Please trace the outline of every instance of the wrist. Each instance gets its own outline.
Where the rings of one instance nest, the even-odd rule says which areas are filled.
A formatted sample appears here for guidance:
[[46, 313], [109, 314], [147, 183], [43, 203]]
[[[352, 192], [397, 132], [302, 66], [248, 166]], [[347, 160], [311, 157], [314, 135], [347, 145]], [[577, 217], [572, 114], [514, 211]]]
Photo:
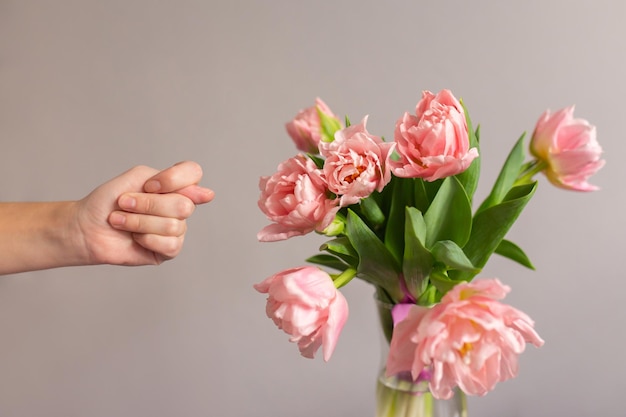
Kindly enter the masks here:
[[61, 266], [70, 266], [87, 265], [92, 263], [87, 247], [86, 236], [80, 222], [80, 201], [65, 201], [56, 203], [52, 210], [54, 214], [50, 221], [56, 227], [48, 229], [49, 242], [56, 254], [57, 259]]
[[77, 211], [75, 201], [58, 202], [0, 203], [0, 270], [0, 274], [12, 273], [83, 264], [86, 260], [85, 250], [81, 248], [81, 242], [82, 236], [76, 223]]
[[37, 221], [33, 222], [33, 229], [29, 235], [34, 239], [38, 239], [40, 243], [31, 242], [33, 247], [37, 247], [41, 254], [41, 259], [34, 261], [44, 267], [37, 269], [82, 265], [88, 261], [84, 247], [84, 239], [78, 223], [78, 211], [77, 202], [73, 201], [34, 203], [33, 210], [37, 216]]

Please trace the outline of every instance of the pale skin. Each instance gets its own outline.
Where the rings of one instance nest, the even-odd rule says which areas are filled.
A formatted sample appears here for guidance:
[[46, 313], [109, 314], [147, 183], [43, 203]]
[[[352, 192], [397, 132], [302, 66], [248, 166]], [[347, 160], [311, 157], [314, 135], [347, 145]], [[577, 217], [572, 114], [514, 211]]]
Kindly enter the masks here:
[[137, 166], [99, 186], [84, 198], [74, 201], [0, 203], [0, 275], [69, 266], [108, 264], [133, 266], [144, 265], [157, 265], [178, 255], [182, 248], [187, 226], [186, 219], [190, 217], [198, 205], [210, 202], [214, 196], [214, 191], [198, 185], [202, 177], [202, 168], [194, 161], [184, 161], [161, 171], [145, 166]]

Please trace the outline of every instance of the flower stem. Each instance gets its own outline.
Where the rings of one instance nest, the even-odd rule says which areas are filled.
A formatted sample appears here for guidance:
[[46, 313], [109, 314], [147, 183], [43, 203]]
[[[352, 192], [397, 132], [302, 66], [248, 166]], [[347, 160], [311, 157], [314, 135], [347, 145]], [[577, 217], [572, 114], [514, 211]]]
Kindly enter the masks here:
[[355, 277], [357, 273], [356, 269], [352, 268], [348, 268], [339, 275], [333, 278], [334, 285], [338, 289], [344, 286], [348, 283]]
[[524, 166], [513, 185], [513, 186], [517, 186], [526, 184], [530, 183], [535, 175], [543, 170], [548, 167], [547, 161], [539, 160], [534, 160]]

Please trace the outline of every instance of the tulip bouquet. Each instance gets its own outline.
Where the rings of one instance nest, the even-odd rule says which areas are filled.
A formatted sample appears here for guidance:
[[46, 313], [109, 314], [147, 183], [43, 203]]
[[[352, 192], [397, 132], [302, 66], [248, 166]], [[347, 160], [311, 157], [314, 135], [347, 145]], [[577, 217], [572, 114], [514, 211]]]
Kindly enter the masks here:
[[[311, 359], [321, 347], [325, 361], [330, 359], [348, 315], [348, 304], [340, 289], [356, 277], [373, 285], [389, 350], [378, 388], [378, 415], [400, 415], [398, 410], [419, 407], [418, 415], [433, 415], [432, 399], [450, 399], [454, 394], [485, 395], [499, 382], [516, 376], [518, 356], [528, 343], [541, 347], [543, 341], [533, 328], [533, 321], [524, 313], [501, 301], [510, 289], [497, 279], [476, 278], [494, 252], [530, 268], [534, 268], [523, 250], [505, 236], [537, 189], [536, 175], [543, 172], [551, 183], [566, 190], [594, 191], [587, 179], [603, 166], [594, 126], [573, 116], [573, 107], [543, 114], [536, 124], [527, 155], [523, 134], [514, 145], [488, 195], [479, 205], [473, 201], [480, 172], [479, 129], [474, 130], [466, 107], [448, 89], [436, 93], [424, 92], [413, 113], [407, 112], [397, 120], [392, 142], [372, 134], [366, 129], [367, 116], [356, 125], [338, 118], [320, 98], [315, 105], [299, 112], [285, 127], [300, 153], [278, 165], [277, 173], [260, 179], [259, 207], [271, 222], [257, 234], [262, 242], [278, 241], [314, 232], [328, 236], [319, 253], [307, 259], [310, 264], [280, 272], [255, 285], [257, 291], [268, 294], [266, 313], [297, 344], [302, 355]], [[403, 385], [422, 390], [402, 398], [394, 391]]]

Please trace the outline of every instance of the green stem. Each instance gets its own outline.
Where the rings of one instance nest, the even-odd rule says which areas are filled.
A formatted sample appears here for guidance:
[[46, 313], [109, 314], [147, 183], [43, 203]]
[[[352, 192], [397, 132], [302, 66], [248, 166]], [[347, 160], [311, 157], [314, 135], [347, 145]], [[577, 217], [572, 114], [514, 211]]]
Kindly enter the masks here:
[[339, 275], [334, 278], [333, 281], [336, 288], [338, 289], [344, 286], [348, 283], [355, 277], [357, 273], [356, 269], [352, 268], [348, 268]]
[[535, 160], [530, 163], [526, 165], [522, 171], [521, 171], [513, 185], [513, 186], [517, 186], [526, 184], [531, 183], [534, 176], [548, 167], [548, 163], [542, 160]]

